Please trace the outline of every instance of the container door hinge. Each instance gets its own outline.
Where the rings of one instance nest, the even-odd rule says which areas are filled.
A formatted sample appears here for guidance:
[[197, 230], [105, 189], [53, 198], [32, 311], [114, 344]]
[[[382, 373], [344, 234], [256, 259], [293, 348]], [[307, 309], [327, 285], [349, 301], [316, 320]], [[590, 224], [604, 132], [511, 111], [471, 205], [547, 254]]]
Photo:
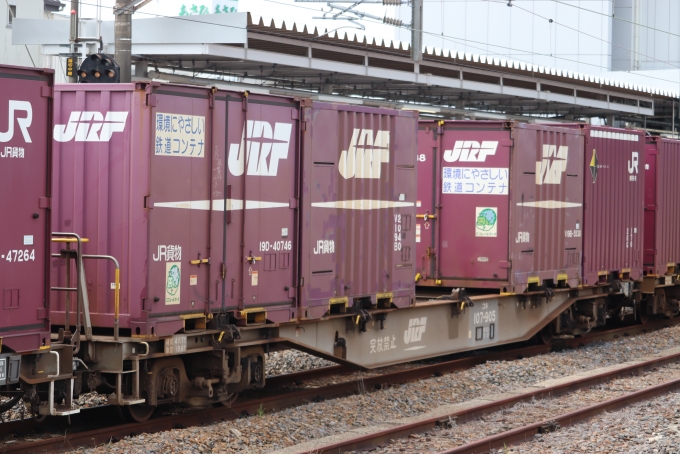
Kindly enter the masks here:
[[146, 105], [150, 107], [156, 107], [157, 105], [157, 95], [155, 94], [150, 93], [146, 95]]
[[53, 98], [54, 94], [54, 91], [53, 87], [49, 86], [42, 86], [41, 89], [41, 97], [49, 98]]
[[242, 110], [244, 111], [248, 111], [248, 102], [249, 90], [248, 92], [247, 90], [242, 93]]
[[297, 209], [298, 207], [298, 200], [295, 198], [290, 198], [289, 201], [289, 208], [293, 209]]
[[300, 130], [302, 131], [306, 131], [306, 123], [308, 123], [304, 120], [300, 121]]
[[154, 207], [154, 201], [153, 197], [149, 196], [145, 196], [144, 199], [144, 208], [153, 209]]
[[43, 209], [47, 209], [51, 208], [51, 198], [47, 197], [40, 197], [39, 200], [39, 208]]
[[40, 320], [44, 320], [49, 318], [49, 313], [48, 308], [43, 308], [38, 308], [37, 311], [37, 319]]

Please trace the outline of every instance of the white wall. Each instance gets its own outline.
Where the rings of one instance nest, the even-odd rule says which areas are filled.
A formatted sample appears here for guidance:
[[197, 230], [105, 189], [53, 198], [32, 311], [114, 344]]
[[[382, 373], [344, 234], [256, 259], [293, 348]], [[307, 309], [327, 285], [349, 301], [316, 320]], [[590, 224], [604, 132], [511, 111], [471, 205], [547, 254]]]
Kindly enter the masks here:
[[[41, 54], [40, 46], [34, 45], [30, 46], [18, 46], [12, 45], [12, 29], [8, 25], [9, 12], [5, 0], [0, 0], [0, 64], [4, 64], [31, 67], [36, 66], [41, 68], [44, 64]], [[36, 19], [49, 18], [44, 11], [44, 4], [43, 0], [9, 0], [10, 4], [16, 5], [16, 16], [19, 18], [32, 18]]]
[[[507, 1], [487, 0], [424, 0], [424, 44], [428, 46], [513, 59], [535, 64], [588, 73], [596, 73], [608, 69], [611, 58], [608, 42], [611, 35], [611, 0], [517, 0], [511, 2], [517, 6], [507, 7]], [[403, 20], [410, 21], [410, 7], [400, 7], [400, 15]], [[398, 31], [398, 39], [409, 41], [409, 31]], [[553, 19], [553, 24], [549, 23], [548, 19]], [[577, 29], [571, 30], [563, 25]]]
[[616, 17], [623, 20], [614, 20], [613, 35], [614, 43], [612, 65], [613, 69], [622, 70], [643, 70], [676, 69], [680, 66], [680, 2], [676, 0], [617, 0], [615, 11]]

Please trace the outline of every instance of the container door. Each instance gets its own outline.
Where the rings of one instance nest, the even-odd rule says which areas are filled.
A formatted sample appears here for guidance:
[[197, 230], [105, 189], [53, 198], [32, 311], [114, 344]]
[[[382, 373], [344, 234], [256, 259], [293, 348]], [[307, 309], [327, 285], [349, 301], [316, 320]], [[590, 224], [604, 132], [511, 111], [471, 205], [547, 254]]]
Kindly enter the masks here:
[[442, 279], [470, 280], [462, 283], [468, 287], [479, 287], [482, 280], [489, 283], [508, 280], [508, 241], [523, 242], [525, 237], [509, 238], [510, 145], [509, 131], [482, 127], [460, 130], [458, 126], [445, 126], [442, 140], [441, 159], [441, 179], [437, 189], [441, 194], [441, 205], [439, 249]]
[[208, 272], [208, 263], [211, 258], [209, 247], [209, 231], [211, 212], [210, 178], [211, 174], [211, 122], [212, 114], [207, 96], [194, 96], [179, 90], [174, 95], [156, 95], [156, 105], [152, 112], [153, 146], [151, 164], [150, 192], [153, 208], [150, 212], [150, 227], [149, 296], [154, 299], [153, 307], [154, 317], [181, 317], [191, 319], [190, 314], [199, 314], [209, 311], [210, 299]]
[[439, 127], [434, 123], [421, 123], [418, 132], [418, 148], [417, 163], [418, 181], [416, 207], [416, 213], [417, 217], [415, 226], [416, 244], [416, 269], [423, 279], [436, 279], [435, 272], [435, 230], [437, 219], [430, 216], [436, 214], [436, 194], [438, 183], [437, 161], [439, 154], [440, 136], [437, 132]]
[[645, 208], [644, 215], [644, 254], [643, 261], [646, 271], [650, 268], [653, 275], [657, 272], [654, 270], [656, 253], [656, 244], [655, 246], [656, 230], [657, 198], [657, 185], [656, 187], [657, 174], [656, 170], [658, 154], [656, 143], [648, 143], [645, 145], [646, 157], [646, 164], [644, 168], [645, 196], [644, 204]]
[[19, 351], [37, 349], [41, 345], [36, 338], [27, 343], [23, 343], [10, 337], [16, 331], [44, 331], [47, 313], [39, 311], [46, 306], [46, 261], [49, 253], [47, 244], [49, 219], [47, 210], [48, 152], [49, 111], [48, 98], [40, 96], [42, 85], [20, 74], [2, 74], [5, 78], [0, 90], [2, 100], [0, 104], [0, 194], [0, 215], [3, 219], [0, 240], [0, 324], [3, 336], [8, 336], [2, 344]]
[[226, 186], [224, 193], [226, 209], [224, 234], [226, 241], [224, 261], [226, 265], [225, 280], [225, 309], [238, 309], [238, 315], [248, 324], [263, 322], [265, 318], [275, 322], [289, 321], [295, 314], [295, 281], [294, 266], [296, 246], [296, 180], [298, 115], [299, 111], [296, 103], [254, 96], [243, 99], [232, 94], [227, 96], [226, 135]]

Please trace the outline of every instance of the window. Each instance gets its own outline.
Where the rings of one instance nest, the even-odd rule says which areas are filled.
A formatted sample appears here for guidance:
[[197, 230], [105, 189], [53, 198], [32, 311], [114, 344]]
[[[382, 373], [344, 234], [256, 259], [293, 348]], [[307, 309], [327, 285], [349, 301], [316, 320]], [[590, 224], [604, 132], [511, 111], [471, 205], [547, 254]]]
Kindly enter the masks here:
[[8, 13], [7, 21], [7, 25], [8, 27], [12, 27], [13, 20], [16, 16], [16, 5], [10, 4], [8, 4], [8, 8], [7, 15]]

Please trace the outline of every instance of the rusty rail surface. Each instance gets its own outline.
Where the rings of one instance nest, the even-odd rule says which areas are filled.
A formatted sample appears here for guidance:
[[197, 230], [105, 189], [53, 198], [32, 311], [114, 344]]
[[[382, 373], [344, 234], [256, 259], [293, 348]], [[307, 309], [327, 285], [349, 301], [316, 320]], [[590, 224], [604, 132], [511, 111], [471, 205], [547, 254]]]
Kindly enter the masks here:
[[[363, 382], [361, 388], [367, 390], [377, 389], [384, 386], [399, 384], [429, 377], [462, 370], [490, 361], [512, 360], [547, 353], [553, 350], [570, 347], [577, 347], [591, 343], [630, 335], [680, 324], [680, 318], [647, 324], [618, 328], [604, 332], [593, 333], [581, 338], [560, 340], [550, 345], [537, 345], [484, 354], [416, 367], [412, 369], [365, 377], [359, 379], [316, 388], [308, 388], [279, 395], [237, 402], [230, 407], [218, 406], [176, 415], [156, 417], [141, 423], [132, 423], [72, 433], [65, 432], [64, 436], [50, 438], [37, 441], [2, 446], [3, 452], [56, 452], [72, 450], [78, 447], [92, 447], [121, 439], [126, 436], [150, 433], [235, 419], [245, 414], [256, 414], [259, 410], [272, 411], [317, 401], [355, 394], [360, 391], [359, 381]], [[280, 385], [335, 375], [344, 371], [352, 372], [340, 365], [274, 377], [266, 381], [268, 385], [274, 382]], [[0, 435], [17, 434], [46, 425], [27, 420], [0, 424]], [[81, 418], [91, 420], [90, 414], [97, 415], [96, 419], [111, 424], [111, 406], [90, 409], [82, 412]], [[430, 424], [401, 434], [403, 426], [396, 429], [387, 439], [429, 430], [437, 424], [437, 419]], [[361, 446], [375, 446], [384, 442], [370, 442], [366, 436]], [[110, 416], [102, 416], [108, 407]], [[654, 363], [661, 363], [664, 359], [657, 359]]]
[[[551, 387], [539, 389], [504, 399], [452, 413], [448, 415], [425, 419], [409, 424], [403, 425], [354, 438], [348, 439], [307, 451], [300, 451], [305, 454], [336, 453], [343, 453], [349, 451], [369, 449], [389, 444], [389, 440], [406, 437], [411, 434], [427, 432], [437, 427], [446, 426], [452, 418], [458, 423], [469, 422], [487, 414], [493, 413], [521, 402], [537, 399], [554, 397], [602, 383], [621, 376], [631, 375], [649, 370], [670, 363], [680, 361], [680, 353], [654, 359], [612, 371], [572, 381]], [[463, 452], [488, 452], [480, 449], [471, 451], [460, 451]], [[503, 447], [503, 440], [499, 444], [491, 447]]]
[[680, 388], [680, 379], [676, 379], [602, 402], [543, 421], [504, 432], [460, 446], [444, 451], [439, 454], [466, 454], [487, 453], [492, 449], [504, 447], [508, 445], [514, 445], [529, 441], [544, 428], [548, 427], [556, 429], [573, 425], [607, 411], [616, 411], [638, 402], [648, 400], [671, 391]]

